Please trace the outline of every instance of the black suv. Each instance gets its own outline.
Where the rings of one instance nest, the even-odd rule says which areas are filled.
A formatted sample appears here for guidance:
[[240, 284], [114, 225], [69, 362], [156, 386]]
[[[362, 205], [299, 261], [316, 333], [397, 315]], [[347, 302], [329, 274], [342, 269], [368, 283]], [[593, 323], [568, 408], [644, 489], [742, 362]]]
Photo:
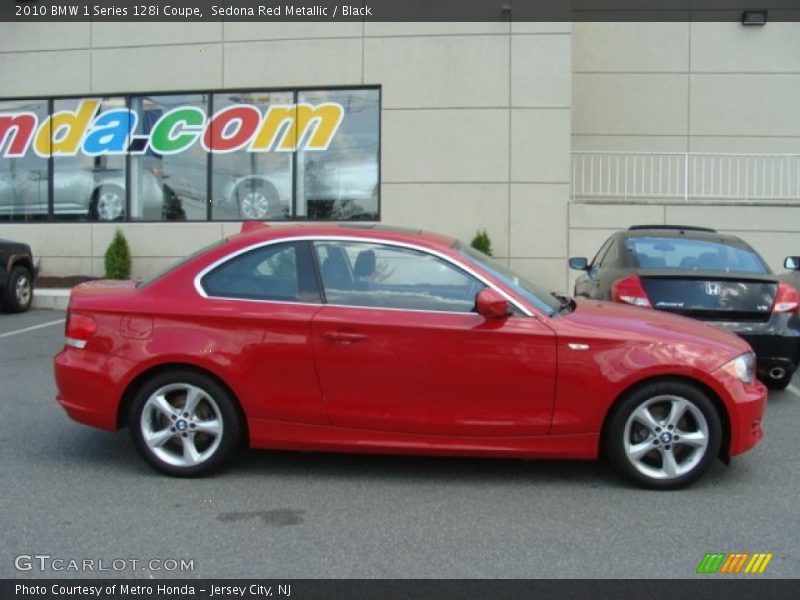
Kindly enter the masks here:
[[756, 355], [758, 377], [772, 389], [782, 389], [788, 386], [800, 360], [800, 295], [797, 290], [774, 274], [760, 255], [737, 236], [718, 233], [713, 229], [683, 226], [648, 225], [634, 227], [614, 234], [605, 242], [591, 262], [582, 257], [570, 258], [570, 267], [584, 272], [576, 280], [575, 295], [600, 300], [607, 300], [666, 311], [702, 320], [738, 334], [751, 345]]
[[0, 240], [0, 304], [6, 310], [12, 312], [22, 312], [29, 309], [33, 298], [33, 283], [36, 273], [36, 268], [34, 264], [30, 247], [25, 244], [4, 240]]

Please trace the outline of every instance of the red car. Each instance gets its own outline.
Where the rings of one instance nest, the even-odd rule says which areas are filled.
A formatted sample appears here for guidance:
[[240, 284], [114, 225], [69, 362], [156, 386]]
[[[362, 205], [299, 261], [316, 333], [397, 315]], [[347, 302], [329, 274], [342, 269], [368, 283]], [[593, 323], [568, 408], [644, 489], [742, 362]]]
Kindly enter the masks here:
[[330, 451], [537, 458], [593, 459], [604, 451], [620, 471], [642, 486], [675, 489], [696, 480], [717, 456], [724, 461], [753, 447], [761, 439], [766, 390], [754, 377], [754, 357], [747, 343], [734, 335], [682, 317], [610, 303], [553, 296], [484, 255], [446, 236], [377, 226], [325, 226], [253, 226], [186, 259], [160, 275], [143, 282], [97, 282], [81, 285], [72, 292], [66, 325], [66, 345], [54, 360], [59, 402], [74, 420], [113, 432], [128, 425], [140, 454], [160, 471], [173, 475], [200, 475], [217, 468], [241, 447]]

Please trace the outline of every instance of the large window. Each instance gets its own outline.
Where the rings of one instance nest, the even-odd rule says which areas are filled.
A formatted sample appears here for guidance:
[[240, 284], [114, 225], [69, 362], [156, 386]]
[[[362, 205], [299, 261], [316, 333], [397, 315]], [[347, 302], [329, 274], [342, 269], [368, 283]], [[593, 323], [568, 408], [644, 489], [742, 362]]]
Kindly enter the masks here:
[[126, 163], [124, 155], [93, 154], [91, 146], [95, 141], [91, 133], [83, 134], [88, 138], [89, 152], [74, 152], [80, 133], [78, 124], [88, 123], [94, 114], [112, 115], [104, 120], [117, 119], [126, 131], [130, 126], [130, 114], [126, 110], [126, 100], [121, 97], [98, 99], [71, 99], [55, 100], [53, 106], [54, 115], [51, 121], [51, 152], [53, 156], [53, 211], [56, 219], [101, 220], [107, 221], [124, 219], [126, 211]]
[[26, 221], [46, 219], [48, 215], [48, 159], [36, 153], [36, 143], [49, 147], [49, 124], [41, 133], [42, 139], [36, 140], [36, 124], [46, 122], [49, 113], [48, 100], [19, 100], [15, 101], [0, 101], [0, 114], [6, 117], [0, 123], [0, 149], [3, 157], [0, 161], [0, 220], [22, 220]]
[[379, 212], [380, 91], [377, 87], [316, 90], [259, 90], [0, 101], [0, 220], [172, 221], [235, 220], [247, 219], [378, 220]]

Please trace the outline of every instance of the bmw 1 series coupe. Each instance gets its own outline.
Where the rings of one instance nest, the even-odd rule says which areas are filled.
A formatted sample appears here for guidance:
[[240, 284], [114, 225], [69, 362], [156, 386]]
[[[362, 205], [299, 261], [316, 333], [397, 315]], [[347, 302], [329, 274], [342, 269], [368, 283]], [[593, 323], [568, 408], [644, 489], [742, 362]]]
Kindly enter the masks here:
[[748, 344], [735, 335], [679, 316], [611, 303], [552, 295], [494, 260], [453, 239], [441, 235], [370, 225], [296, 225], [272, 227], [247, 223], [241, 232], [187, 258], [145, 282], [90, 282], [73, 289], [68, 309], [65, 346], [55, 359], [57, 399], [74, 420], [114, 432], [127, 426], [142, 457], [158, 470], [177, 477], [207, 474], [229, 460], [241, 447], [314, 451], [571, 459], [594, 459], [605, 454], [620, 473], [642, 486], [666, 490], [685, 486], [700, 477], [717, 457], [726, 462], [760, 442], [767, 389], [754, 378], [755, 360]]

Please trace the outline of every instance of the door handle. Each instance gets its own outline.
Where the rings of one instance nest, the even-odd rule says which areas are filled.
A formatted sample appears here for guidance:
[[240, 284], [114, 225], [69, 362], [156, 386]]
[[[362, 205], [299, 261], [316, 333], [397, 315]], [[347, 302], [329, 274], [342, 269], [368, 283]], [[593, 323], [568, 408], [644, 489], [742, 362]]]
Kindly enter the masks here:
[[367, 336], [363, 334], [351, 332], [337, 331], [329, 331], [322, 334], [323, 338], [331, 342], [340, 343], [347, 343], [345, 344], [361, 342], [365, 340]]

